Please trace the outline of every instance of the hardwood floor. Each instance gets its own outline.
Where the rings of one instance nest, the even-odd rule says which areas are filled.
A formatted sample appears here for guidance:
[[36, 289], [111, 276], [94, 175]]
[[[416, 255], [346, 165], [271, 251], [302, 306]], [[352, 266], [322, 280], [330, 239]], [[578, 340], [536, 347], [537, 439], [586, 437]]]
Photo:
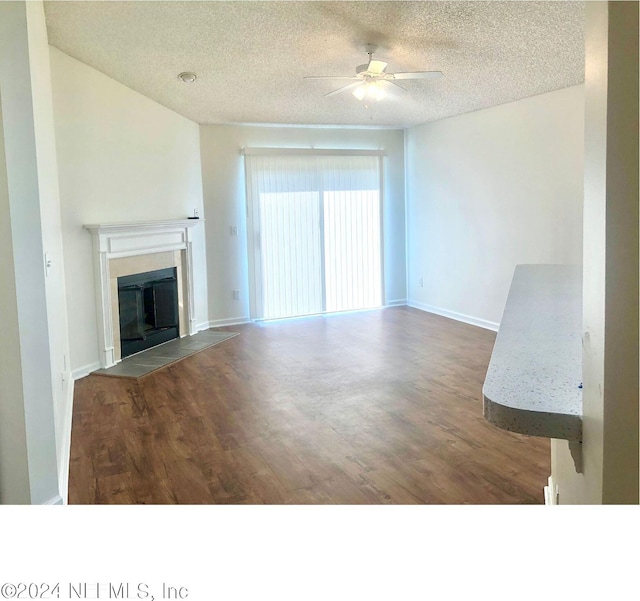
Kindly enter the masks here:
[[481, 389], [495, 336], [492, 332], [405, 307], [395, 307], [378, 311], [230, 327], [240, 335], [136, 381], [93, 375], [76, 382], [72, 434], [69, 503], [123, 503], [414, 504], [418, 503], [457, 504], [543, 503], [543, 487], [550, 472], [550, 440], [508, 433], [491, 426], [482, 417]]

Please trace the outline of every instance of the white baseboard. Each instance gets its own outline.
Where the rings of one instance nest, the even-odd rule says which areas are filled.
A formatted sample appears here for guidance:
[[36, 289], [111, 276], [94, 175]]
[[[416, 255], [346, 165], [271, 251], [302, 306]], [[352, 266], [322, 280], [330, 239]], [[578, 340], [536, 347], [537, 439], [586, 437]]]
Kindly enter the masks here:
[[407, 304], [407, 299], [397, 299], [395, 300], [391, 300], [386, 302], [385, 306], [387, 307], [396, 306], [406, 306]]
[[64, 503], [62, 498], [59, 494], [42, 503], [44, 505], [63, 505]]
[[240, 325], [250, 323], [250, 319], [246, 317], [238, 317], [234, 318], [223, 319], [210, 321], [208, 323], [208, 328], [213, 328], [227, 326]]
[[71, 378], [67, 391], [68, 396], [66, 400], [61, 449], [61, 455], [58, 466], [59, 474], [59, 488], [62, 504], [68, 504], [68, 490], [70, 461], [72, 418], [73, 416], [73, 404], [75, 380]]
[[408, 299], [407, 305], [424, 311], [452, 319], [497, 332], [500, 324], [494, 322], [470, 316], [456, 312], [443, 309]]
[[554, 481], [552, 476], [549, 476], [548, 481], [548, 485], [544, 487], [544, 497], [545, 505], [559, 505], [559, 497], [558, 488]]
[[97, 370], [101, 368], [101, 364], [98, 362], [94, 362], [96, 363], [89, 364], [72, 371], [71, 376], [74, 381], [78, 380], [87, 376], [92, 372]]

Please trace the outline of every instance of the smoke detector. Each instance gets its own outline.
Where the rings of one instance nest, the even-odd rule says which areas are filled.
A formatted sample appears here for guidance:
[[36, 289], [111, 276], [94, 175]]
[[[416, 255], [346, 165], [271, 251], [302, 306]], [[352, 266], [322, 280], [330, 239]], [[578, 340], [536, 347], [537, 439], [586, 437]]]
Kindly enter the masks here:
[[191, 72], [183, 72], [178, 75], [178, 79], [179, 79], [185, 83], [194, 83], [197, 78], [196, 74]]

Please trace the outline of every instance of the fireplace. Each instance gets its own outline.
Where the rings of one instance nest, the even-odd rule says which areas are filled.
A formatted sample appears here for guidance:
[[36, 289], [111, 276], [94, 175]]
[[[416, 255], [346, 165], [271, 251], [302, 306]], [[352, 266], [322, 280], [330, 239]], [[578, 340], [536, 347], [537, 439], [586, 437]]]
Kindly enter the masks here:
[[125, 357], [179, 337], [179, 316], [178, 287], [176, 267], [119, 277], [117, 277], [121, 358]]
[[[145, 344], [152, 341], [153, 345], [173, 338], [196, 334], [196, 324], [194, 287], [193, 232], [205, 220], [197, 219], [172, 220], [129, 223], [114, 223], [85, 225], [93, 237], [98, 335], [100, 366], [106, 368], [113, 366], [125, 356], [143, 350]], [[150, 284], [136, 278], [161, 270], [161, 275], [153, 274]], [[127, 341], [120, 340], [123, 325]], [[126, 314], [121, 323], [121, 309]], [[121, 282], [124, 290], [120, 301]], [[174, 303], [177, 294], [177, 309]]]

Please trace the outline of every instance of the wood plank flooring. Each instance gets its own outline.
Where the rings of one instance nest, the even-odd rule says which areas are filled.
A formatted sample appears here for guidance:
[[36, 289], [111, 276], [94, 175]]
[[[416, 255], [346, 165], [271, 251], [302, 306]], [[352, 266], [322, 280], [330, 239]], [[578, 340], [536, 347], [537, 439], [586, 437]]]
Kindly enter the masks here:
[[482, 417], [481, 389], [496, 334], [491, 332], [403, 306], [376, 311], [230, 327], [240, 335], [136, 381], [92, 375], [76, 382], [72, 431], [69, 503], [244, 504], [502, 504], [543, 503], [543, 487], [550, 472], [550, 440], [512, 434], [491, 426]]

